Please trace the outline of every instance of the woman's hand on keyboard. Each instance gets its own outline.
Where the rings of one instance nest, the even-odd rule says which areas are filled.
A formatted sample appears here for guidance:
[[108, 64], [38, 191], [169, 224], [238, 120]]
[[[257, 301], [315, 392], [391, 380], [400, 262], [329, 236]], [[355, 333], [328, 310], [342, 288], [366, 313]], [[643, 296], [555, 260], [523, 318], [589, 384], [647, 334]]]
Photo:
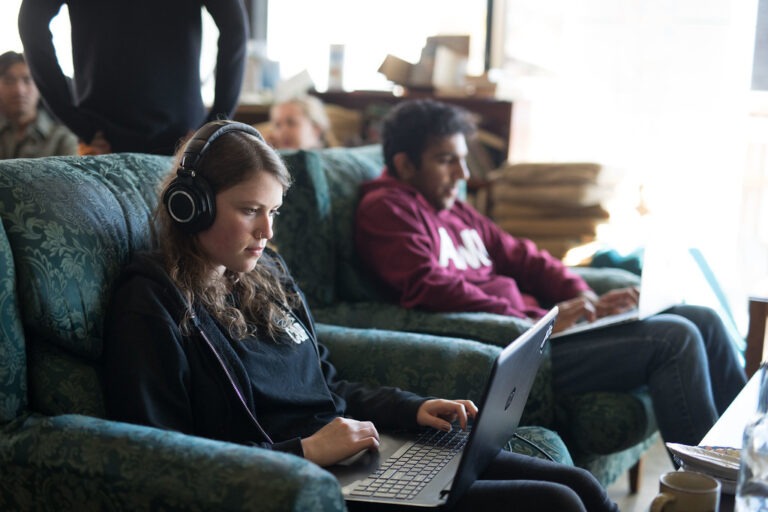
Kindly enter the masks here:
[[348, 418], [338, 417], [310, 436], [301, 440], [305, 460], [309, 460], [321, 466], [329, 466], [345, 459], [363, 450], [377, 450], [379, 445], [379, 435], [373, 423], [365, 421], [359, 421]]
[[424, 402], [417, 411], [417, 423], [422, 426], [427, 426], [446, 431], [450, 431], [452, 422], [458, 421], [462, 429], [466, 431], [468, 418], [474, 418], [478, 411], [474, 403], [470, 400], [455, 400], [433, 399]]

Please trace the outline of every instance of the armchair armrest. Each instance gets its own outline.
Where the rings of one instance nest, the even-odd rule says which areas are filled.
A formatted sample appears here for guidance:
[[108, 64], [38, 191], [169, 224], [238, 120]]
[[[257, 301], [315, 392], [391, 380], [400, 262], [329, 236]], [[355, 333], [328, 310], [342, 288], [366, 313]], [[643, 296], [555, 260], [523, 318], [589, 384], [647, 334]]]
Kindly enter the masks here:
[[623, 288], [640, 285], [640, 277], [633, 273], [623, 269], [607, 267], [595, 268], [597, 267], [580, 267], [570, 267], [571, 270], [581, 276], [598, 295], [600, 295], [612, 289]]
[[748, 299], [749, 322], [746, 343], [745, 357], [746, 361], [746, 371], [749, 378], [757, 371], [761, 363], [765, 357], [765, 343], [767, 330], [768, 316], [768, 297], [761, 297], [753, 296]]
[[533, 324], [530, 320], [511, 317], [489, 313], [474, 312], [468, 313], [440, 313], [402, 308], [398, 305], [381, 302], [343, 302], [333, 306], [313, 309], [313, 313], [318, 322], [357, 328], [370, 328], [421, 333], [474, 340], [503, 347]]
[[[315, 310], [315, 317], [326, 323], [329, 318], [340, 319], [345, 327], [318, 323], [318, 337], [331, 349], [331, 358], [343, 378], [375, 385], [393, 385], [425, 395], [446, 397], [478, 399], [482, 393], [494, 359], [499, 352], [499, 348], [489, 344], [505, 346], [531, 325], [530, 321], [488, 313], [433, 313], [409, 310], [392, 305], [373, 303], [343, 303], [338, 307]], [[548, 356], [542, 364], [528, 399], [521, 424], [551, 426], [554, 419], [554, 398], [552, 386], [551, 362]], [[451, 334], [459, 329], [464, 335]], [[399, 330], [403, 332], [392, 332], [387, 329]]]
[[482, 393], [493, 361], [501, 349], [486, 344], [462, 339], [452, 339], [436, 336], [372, 329], [357, 329], [324, 324], [316, 324], [319, 340], [329, 348], [331, 359], [341, 378], [374, 386], [395, 386], [424, 395], [451, 398], [469, 398], [477, 401]]
[[107, 509], [205, 511], [286, 511], [315, 510], [344, 511], [345, 507], [337, 480], [322, 468], [293, 455], [205, 439], [184, 434], [79, 415], [67, 415], [48, 417], [32, 414], [0, 427], [0, 509], [7, 510], [102, 510]]

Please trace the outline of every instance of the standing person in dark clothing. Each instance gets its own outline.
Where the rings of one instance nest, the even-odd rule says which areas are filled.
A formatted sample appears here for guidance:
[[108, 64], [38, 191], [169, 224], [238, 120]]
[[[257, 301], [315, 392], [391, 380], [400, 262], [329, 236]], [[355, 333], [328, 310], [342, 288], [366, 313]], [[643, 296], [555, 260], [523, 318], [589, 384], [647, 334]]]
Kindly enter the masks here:
[[[168, 176], [155, 217], [158, 252], [136, 256], [117, 284], [105, 325], [103, 371], [107, 413], [113, 419], [291, 453], [325, 467], [366, 449], [376, 450], [379, 445], [378, 428], [415, 428], [421, 426], [449, 430], [454, 419], [463, 429], [479, 410], [471, 401], [428, 398], [394, 387], [373, 388], [340, 379], [328, 357], [328, 350], [316, 339], [313, 319], [304, 299], [279, 255], [266, 248], [291, 178], [279, 155], [248, 125], [220, 121], [203, 126], [177, 155], [178, 170]], [[617, 511], [596, 479], [585, 470], [502, 450], [460, 500], [455, 509], [476, 511], [499, 510], [500, 505], [519, 511]]]
[[[172, 154], [179, 140], [209, 120], [232, 116], [238, 101], [244, 70], [248, 32], [245, 9], [241, 0], [23, 0], [19, 14], [19, 31], [30, 70], [44, 100], [54, 114], [79, 137], [82, 143], [93, 146], [97, 152], [139, 152]], [[201, 95], [200, 60], [203, 6], [210, 13], [219, 30], [215, 83], [215, 100], [207, 113]], [[70, 17], [74, 72], [72, 88], [58, 63], [49, 26], [51, 21], [66, 3]]]

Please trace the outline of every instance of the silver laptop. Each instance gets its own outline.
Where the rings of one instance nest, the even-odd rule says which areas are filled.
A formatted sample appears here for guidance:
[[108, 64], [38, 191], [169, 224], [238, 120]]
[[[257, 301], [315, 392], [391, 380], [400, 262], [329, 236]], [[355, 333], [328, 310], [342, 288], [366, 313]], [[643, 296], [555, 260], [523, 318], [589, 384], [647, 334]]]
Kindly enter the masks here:
[[371, 502], [428, 507], [435, 507], [455, 502], [471, 485], [514, 434], [542, 359], [545, 346], [551, 333], [557, 312], [555, 307], [524, 333], [505, 347], [494, 362], [482, 399], [478, 404], [479, 412], [468, 431], [463, 431], [457, 426], [449, 433], [431, 429], [414, 432], [382, 433], [378, 452], [365, 452], [348, 463], [339, 464], [328, 468], [340, 481], [345, 499], [349, 501]]
[[624, 312], [599, 318], [592, 322], [580, 322], [569, 328], [552, 335], [552, 339], [579, 333], [583, 333], [616, 325], [642, 320], [661, 312], [683, 302], [684, 293], [685, 255], [681, 252], [673, 250], [668, 250], [660, 246], [649, 246], [644, 250], [643, 265], [641, 273], [640, 293], [638, 307]]

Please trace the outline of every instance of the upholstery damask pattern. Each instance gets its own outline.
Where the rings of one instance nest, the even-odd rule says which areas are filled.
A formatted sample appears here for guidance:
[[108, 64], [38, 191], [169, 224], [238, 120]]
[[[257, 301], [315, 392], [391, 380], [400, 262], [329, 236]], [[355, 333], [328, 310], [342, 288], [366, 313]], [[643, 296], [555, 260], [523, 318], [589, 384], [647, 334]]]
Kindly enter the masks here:
[[77, 412], [75, 413], [99, 417], [105, 417], [104, 405], [101, 386], [96, 362], [75, 356], [47, 342], [39, 341], [28, 345], [29, 401], [30, 407], [37, 412], [48, 415], [56, 415]]
[[293, 455], [199, 438], [162, 430], [76, 415], [67, 415], [50, 418], [33, 415], [23, 417], [0, 429], [0, 510], [103, 511], [167, 510], [190, 511], [314, 511], [344, 511], [345, 507], [337, 480], [329, 473], [315, 465]]
[[[345, 303], [336, 308], [322, 309], [314, 313], [318, 320], [331, 324], [357, 328], [369, 328], [427, 334], [434, 336], [416, 338], [421, 342], [432, 339], [439, 339], [442, 345], [447, 345], [445, 337], [469, 339], [502, 346], [501, 340], [510, 341], [519, 335], [522, 331], [515, 319], [494, 315], [460, 313], [440, 315], [405, 309], [385, 303]], [[551, 361], [547, 357], [543, 362], [532, 389], [521, 422], [525, 425], [537, 425], [548, 427], [554, 425], [554, 400], [551, 383]], [[350, 316], [342, 318], [336, 315], [343, 311], [351, 311]], [[481, 390], [485, 381], [484, 377], [476, 383]], [[493, 349], [493, 358], [500, 350], [494, 346], [487, 349]], [[488, 317], [488, 326], [482, 323]], [[491, 335], [496, 335], [491, 339], [486, 339]]]
[[[283, 160], [291, 173], [294, 181], [285, 198], [280, 217], [275, 221], [274, 236], [270, 243], [278, 250], [313, 308], [331, 305], [336, 301], [335, 283], [336, 279], [335, 254], [330, 206], [325, 175], [317, 153], [303, 151], [288, 151], [282, 153]], [[312, 234], [310, 236], [296, 236], [300, 233]]]
[[156, 202], [158, 184], [171, 168], [171, 158], [151, 155], [121, 154], [104, 158], [86, 157], [53, 157], [45, 159], [43, 165], [36, 159], [0, 161], [0, 213], [13, 257], [18, 282], [37, 284], [18, 288], [18, 295], [23, 311], [21, 320], [28, 339], [47, 341], [28, 345], [29, 398], [34, 409], [49, 414], [71, 412], [97, 414], [101, 404], [95, 371], [83, 361], [95, 361], [101, 354], [101, 321], [113, 282], [132, 251], [150, 247], [148, 222]]
[[26, 405], [27, 386], [26, 357], [23, 330], [17, 303], [15, 299], [15, 291], [16, 283], [15, 268], [10, 246], [6, 237], [3, 225], [0, 222], [0, 339], [6, 340], [0, 346], [0, 422], [9, 421], [17, 416]]
[[534, 457], [547, 459], [573, 466], [574, 462], [563, 440], [552, 431], [544, 428], [531, 426], [522, 426], [517, 429], [514, 437], [510, 439], [505, 447], [507, 450]]
[[[650, 396], [644, 392], [629, 393], [607, 392], [596, 392], [582, 395], [569, 394], [558, 398], [558, 405], [562, 412], [560, 423], [568, 421], [571, 427], [565, 437], [573, 453], [583, 456], [590, 454], [605, 455], [625, 450], [636, 444], [637, 440], [649, 438], [657, 429]], [[601, 432], [598, 437], [593, 432]]]
[[[19, 289], [20, 300], [25, 304], [23, 324], [39, 338], [58, 340], [63, 348], [85, 357], [95, 358], [100, 354], [102, 308], [109, 290], [105, 283], [111, 283], [131, 250], [148, 246], [147, 219], [155, 200], [159, 166], [170, 169], [170, 158], [126, 154], [98, 162], [92, 157], [58, 157], [47, 159], [44, 167], [35, 159], [0, 162], [0, 210], [8, 239], [13, 250], [18, 282], [38, 282], [44, 289], [29, 287]], [[4, 172], [7, 165], [13, 166], [14, 172]], [[129, 166], [134, 172], [124, 172]]]
[[332, 362], [338, 369], [341, 379], [363, 382], [373, 386], [392, 385], [428, 396], [453, 397], [465, 397], [477, 401], [483, 391], [493, 360], [501, 349], [473, 341], [421, 335], [417, 338], [393, 331], [356, 329], [322, 324], [317, 324], [318, 338], [329, 348]]
[[332, 148], [320, 153], [323, 168], [335, 170], [325, 174], [331, 198], [335, 198], [331, 203], [333, 219], [333, 231], [336, 250], [336, 261], [337, 275], [336, 288], [339, 301], [381, 301], [384, 297], [381, 284], [376, 282], [369, 272], [365, 272], [357, 256], [353, 234], [354, 230], [355, 214], [358, 202], [358, 189], [361, 182], [373, 179], [381, 173], [383, 163], [380, 147], [375, 145], [348, 149]]

